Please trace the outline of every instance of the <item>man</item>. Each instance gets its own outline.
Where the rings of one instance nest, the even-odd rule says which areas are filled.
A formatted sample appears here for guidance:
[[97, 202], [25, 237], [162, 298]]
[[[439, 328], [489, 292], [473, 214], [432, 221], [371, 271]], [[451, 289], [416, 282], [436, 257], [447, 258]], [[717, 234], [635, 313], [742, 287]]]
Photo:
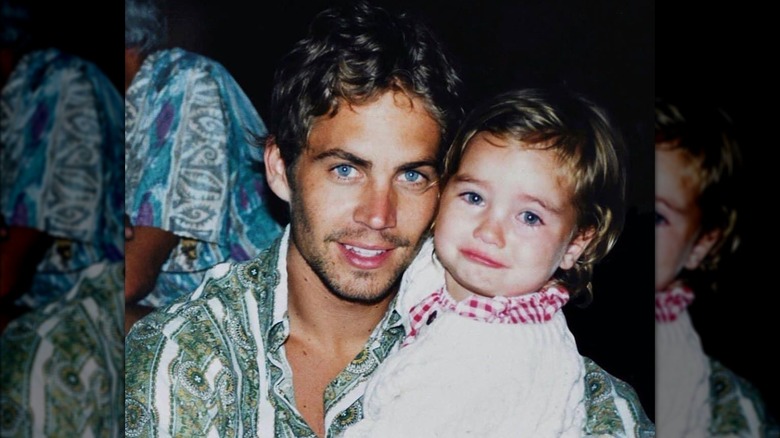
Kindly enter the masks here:
[[244, 264], [218, 265], [192, 296], [140, 321], [127, 337], [126, 430], [127, 436], [245, 436], [333, 436], [361, 418], [360, 401], [366, 379], [403, 338], [402, 310], [395, 298], [400, 277], [417, 252], [432, 219], [438, 192], [436, 186], [442, 147], [462, 112], [458, 105], [459, 78], [427, 29], [405, 16], [394, 16], [382, 9], [361, 3], [339, 9], [329, 9], [316, 17], [308, 37], [298, 43], [284, 59], [276, 74], [265, 154], [266, 178], [273, 192], [290, 204], [291, 223], [283, 237], [258, 257]]

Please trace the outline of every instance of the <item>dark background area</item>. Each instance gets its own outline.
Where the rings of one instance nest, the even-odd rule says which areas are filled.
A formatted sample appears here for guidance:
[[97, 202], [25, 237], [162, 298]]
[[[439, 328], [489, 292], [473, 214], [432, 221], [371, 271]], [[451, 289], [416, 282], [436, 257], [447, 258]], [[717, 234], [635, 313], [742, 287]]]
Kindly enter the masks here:
[[[625, 137], [629, 152], [629, 208], [625, 231], [616, 248], [597, 269], [594, 278], [594, 302], [584, 310], [571, 305], [566, 307], [567, 317], [583, 354], [590, 357], [612, 374], [628, 382], [637, 390], [647, 413], [652, 417], [654, 412], [653, 220], [652, 216], [653, 178], [653, 2], [645, 0], [628, 4], [615, 0], [577, 1], [486, 1], [478, 4], [472, 1], [426, 2], [404, 0], [378, 3], [393, 10], [404, 10], [423, 19], [440, 38], [458, 66], [466, 86], [466, 109], [490, 95], [510, 88], [531, 87], [566, 87], [583, 93], [607, 109]], [[279, 59], [303, 36], [312, 17], [333, 2], [319, 1], [289, 1], [253, 6], [232, 1], [209, 4], [191, 0], [169, 1], [171, 44], [206, 55], [222, 63], [233, 75], [256, 106], [261, 116], [266, 116], [274, 69]]]
[[767, 135], [777, 124], [776, 110], [772, 98], [776, 96], [776, 67], [770, 67], [771, 55], [777, 51], [766, 37], [769, 29], [776, 29], [776, 23], [769, 23], [770, 16], [759, 10], [731, 4], [708, 4], [706, 10], [683, 10], [677, 4], [657, 3], [656, 28], [656, 87], [659, 94], [677, 96], [723, 107], [733, 119], [744, 160], [738, 221], [741, 244], [734, 256], [718, 267], [719, 286], [717, 291], [705, 290], [698, 293], [690, 311], [706, 352], [759, 389], [770, 413], [777, 419], [780, 412], [780, 397], [776, 356], [778, 328], [773, 323], [777, 321], [780, 299], [772, 272], [777, 272], [777, 263], [773, 251], [777, 246], [775, 206], [777, 183], [771, 178], [777, 174], [776, 141]]
[[42, 48], [53, 47], [95, 63], [117, 87], [118, 91], [122, 92], [124, 80], [123, 40], [124, 36], [124, 8], [120, 2], [103, 2], [95, 3], [84, 0], [70, 2], [17, 1], [28, 8], [31, 14], [31, 31], [33, 48]]
[[[519, 87], [566, 87], [585, 94], [606, 109], [625, 138], [629, 152], [629, 206], [625, 231], [612, 253], [597, 267], [594, 278], [594, 302], [583, 310], [571, 304], [564, 309], [582, 353], [637, 389], [646, 412], [652, 417], [654, 410], [653, 221], [653, 134], [654, 28], [654, 1], [644, 0], [629, 3], [616, 0], [572, 1], [466, 1], [430, 2], [402, 0], [377, 2], [393, 10], [404, 10], [423, 19], [438, 35], [458, 67], [466, 85], [465, 104], [467, 111], [477, 102], [496, 92]], [[169, 0], [170, 44], [208, 56], [223, 64], [247, 93], [262, 117], [266, 117], [274, 69], [279, 59], [304, 35], [312, 16], [334, 2], [296, 0], [263, 4], [235, 1], [204, 2], [192, 0]], [[118, 51], [124, 24], [121, 4], [91, 6], [90, 18], [85, 17], [85, 2], [46, 6], [47, 33], [61, 48], [97, 63], [122, 91], [123, 65]]]

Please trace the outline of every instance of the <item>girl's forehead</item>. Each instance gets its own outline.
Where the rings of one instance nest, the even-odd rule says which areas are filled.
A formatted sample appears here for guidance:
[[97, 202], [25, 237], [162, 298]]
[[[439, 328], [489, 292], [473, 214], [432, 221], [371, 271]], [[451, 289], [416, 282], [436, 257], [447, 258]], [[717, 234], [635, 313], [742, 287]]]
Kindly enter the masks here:
[[548, 149], [515, 141], [501, 142], [477, 140], [466, 151], [454, 180], [468, 180], [473, 177], [487, 181], [492, 181], [493, 185], [507, 189], [513, 189], [516, 184], [525, 189], [540, 187], [555, 188], [556, 197], [564, 196], [569, 197], [574, 193], [574, 179], [572, 170], [561, 160], [559, 152], [554, 149]]

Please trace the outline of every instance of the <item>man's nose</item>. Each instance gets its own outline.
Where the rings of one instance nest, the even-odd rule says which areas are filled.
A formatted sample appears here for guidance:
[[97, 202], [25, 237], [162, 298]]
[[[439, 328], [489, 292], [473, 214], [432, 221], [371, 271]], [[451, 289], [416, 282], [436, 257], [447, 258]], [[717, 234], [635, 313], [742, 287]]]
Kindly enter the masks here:
[[355, 212], [354, 219], [357, 222], [365, 225], [372, 229], [379, 230], [396, 227], [396, 218], [397, 196], [394, 189], [391, 185], [379, 184], [370, 184], [365, 190], [362, 196], [361, 201]]

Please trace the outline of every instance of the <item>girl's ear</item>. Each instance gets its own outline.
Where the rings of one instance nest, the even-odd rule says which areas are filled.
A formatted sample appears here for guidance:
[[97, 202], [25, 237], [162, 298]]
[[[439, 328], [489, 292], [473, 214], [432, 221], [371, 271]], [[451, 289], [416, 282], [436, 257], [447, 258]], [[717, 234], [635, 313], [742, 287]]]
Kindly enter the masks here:
[[580, 231], [577, 234], [571, 241], [568, 246], [559, 267], [564, 270], [571, 269], [595, 236], [596, 231], [595, 228], [588, 228], [588, 229]]
[[264, 161], [266, 172], [266, 181], [273, 192], [281, 199], [289, 203], [290, 199], [290, 188], [286, 172], [286, 166], [283, 160], [278, 146], [275, 141], [275, 138], [271, 135], [266, 142], [264, 153]]
[[685, 262], [684, 267], [689, 270], [693, 270], [697, 269], [713, 247], [722, 237], [722, 229], [716, 228], [700, 235], [691, 250]]

